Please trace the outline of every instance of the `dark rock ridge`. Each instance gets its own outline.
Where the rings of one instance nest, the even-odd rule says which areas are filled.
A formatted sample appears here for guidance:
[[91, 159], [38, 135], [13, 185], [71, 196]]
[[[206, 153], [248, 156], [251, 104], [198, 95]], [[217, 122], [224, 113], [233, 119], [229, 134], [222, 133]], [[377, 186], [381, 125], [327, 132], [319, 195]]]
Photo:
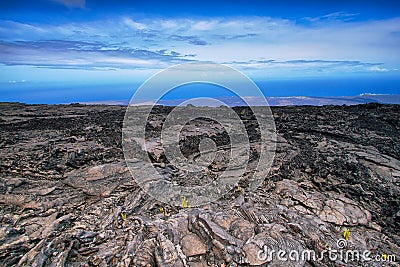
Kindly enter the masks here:
[[[400, 248], [400, 106], [373, 104], [350, 106], [330, 106], [272, 107], [278, 135], [275, 161], [263, 184], [254, 192], [247, 191], [244, 180], [243, 187], [235, 188], [219, 200], [204, 206], [193, 208], [170, 206], [150, 198], [136, 184], [125, 165], [121, 143], [121, 131], [125, 110], [124, 106], [50, 105], [30, 105], [3, 103], [0, 107], [0, 223], [0, 266], [257, 266], [399, 266]], [[259, 257], [261, 249], [295, 251], [309, 250], [319, 253], [324, 250], [337, 249], [337, 242], [348, 228], [351, 233], [344, 250], [370, 250], [371, 255], [395, 255], [397, 262], [353, 261], [346, 263], [339, 259], [305, 260], [283, 262], [276, 258]], [[149, 154], [159, 170], [172, 175], [176, 170], [164, 160], [162, 151], [150, 150]], [[182, 142], [182, 148], [188, 157], [196, 151], [199, 139], [186, 137]], [[158, 107], [152, 115], [153, 121], [162, 120], [172, 107]], [[259, 140], [250, 118], [247, 122], [251, 140]], [[215, 141], [223, 146], [227, 142], [226, 136], [216, 132]], [[205, 131], [214, 128], [203, 121], [197, 122], [197, 126]], [[245, 117], [248, 112], [246, 108], [236, 107], [237, 113]], [[159, 124], [153, 123], [153, 133], [156, 137]], [[218, 172], [218, 166], [214, 166], [210, 172]]]

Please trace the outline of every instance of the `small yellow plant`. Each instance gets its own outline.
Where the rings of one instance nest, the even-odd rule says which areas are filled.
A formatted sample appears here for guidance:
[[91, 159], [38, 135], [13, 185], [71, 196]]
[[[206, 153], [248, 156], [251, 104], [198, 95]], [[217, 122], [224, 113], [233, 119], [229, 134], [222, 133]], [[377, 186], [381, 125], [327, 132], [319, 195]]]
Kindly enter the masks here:
[[186, 196], [184, 196], [183, 198], [182, 196], [182, 201], [181, 206], [184, 208], [191, 208], [191, 207], [188, 203]]
[[329, 248], [331, 246], [327, 243], [325, 243], [324, 245], [324, 243], [320, 241], [319, 244], [321, 247]]
[[121, 211], [121, 216], [122, 220], [126, 220], [127, 216], [126, 213], [122, 212]]
[[165, 207], [161, 207], [160, 206], [159, 211], [165, 215], [166, 216], [170, 216], [170, 213], [169, 213], [167, 208]]
[[350, 236], [350, 231], [351, 230], [347, 229], [343, 232], [343, 237], [345, 240], [349, 240]]

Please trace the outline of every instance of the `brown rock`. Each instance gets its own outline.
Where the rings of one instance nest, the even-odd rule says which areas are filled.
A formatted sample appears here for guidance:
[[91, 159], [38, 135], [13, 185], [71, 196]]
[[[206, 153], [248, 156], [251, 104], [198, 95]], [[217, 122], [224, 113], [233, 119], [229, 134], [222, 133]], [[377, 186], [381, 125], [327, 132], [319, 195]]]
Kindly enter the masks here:
[[244, 219], [240, 218], [239, 218], [232, 222], [229, 229], [233, 236], [244, 241], [248, 240], [250, 238], [255, 234], [254, 230], [255, 226], [255, 224]]
[[207, 247], [196, 234], [189, 234], [184, 237], [183, 238], [180, 243], [181, 243], [183, 253], [188, 257], [206, 254], [207, 250]]

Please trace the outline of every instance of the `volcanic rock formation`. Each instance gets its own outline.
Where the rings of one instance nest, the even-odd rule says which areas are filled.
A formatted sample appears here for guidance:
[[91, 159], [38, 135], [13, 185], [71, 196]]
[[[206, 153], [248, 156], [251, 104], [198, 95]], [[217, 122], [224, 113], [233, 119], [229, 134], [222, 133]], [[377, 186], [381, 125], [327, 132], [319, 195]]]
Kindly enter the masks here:
[[[245, 180], [218, 200], [198, 207], [168, 205], [149, 197], [137, 184], [126, 167], [121, 142], [121, 132], [126, 106], [54, 105], [28, 105], [3, 102], [0, 106], [0, 208], [0, 266], [267, 266], [399, 266], [400, 248], [400, 106], [372, 104], [353, 106], [305, 106], [272, 108], [277, 130], [277, 146], [273, 165], [261, 186], [254, 191], [247, 190]], [[318, 256], [323, 251], [338, 250], [338, 240], [344, 241], [343, 251], [369, 251], [371, 259], [377, 256], [387, 261], [346, 261], [339, 258], [305, 259], [282, 261], [277, 256], [267, 257], [272, 250], [297, 251], [312, 251]], [[181, 175], [177, 169], [166, 161], [162, 151], [156, 145], [146, 147], [158, 171], [176, 182], [189, 183], [193, 180]], [[187, 127], [186, 132], [194, 131], [212, 135], [223, 146], [227, 140], [212, 121], [198, 121], [196, 127]], [[147, 138], [154, 138], [165, 117], [173, 107], [157, 107], [152, 114], [152, 128]], [[198, 151], [199, 140], [194, 133], [182, 139], [182, 153], [190, 158]], [[250, 140], [257, 140], [257, 130], [247, 108], [234, 108], [247, 125]], [[209, 168], [209, 174], [216, 174], [223, 169], [223, 165], [215, 164]], [[388, 261], [393, 254], [397, 257], [396, 261]]]

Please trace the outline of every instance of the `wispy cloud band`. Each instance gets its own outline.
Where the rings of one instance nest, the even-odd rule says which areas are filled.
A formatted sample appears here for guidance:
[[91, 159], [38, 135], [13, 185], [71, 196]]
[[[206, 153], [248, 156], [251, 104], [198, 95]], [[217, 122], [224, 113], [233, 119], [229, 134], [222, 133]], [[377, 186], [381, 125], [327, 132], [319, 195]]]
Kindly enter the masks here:
[[27, 65], [54, 68], [83, 68], [87, 69], [108, 68], [138, 68], [159, 69], [170, 65], [193, 60], [203, 60], [229, 64], [245, 71], [279, 71], [287, 73], [301, 69], [307, 73], [336, 72], [384, 72], [399, 68], [400, 60], [400, 18], [368, 21], [355, 21], [350, 19], [357, 14], [334, 13], [322, 17], [293, 20], [264, 17], [241, 17], [235, 18], [189, 19], [181, 18], [173, 19], [157, 18], [138, 20], [131, 16], [123, 16], [113, 19], [54, 25], [46, 24], [32, 24], [0, 20], [0, 63], [7, 65]]

